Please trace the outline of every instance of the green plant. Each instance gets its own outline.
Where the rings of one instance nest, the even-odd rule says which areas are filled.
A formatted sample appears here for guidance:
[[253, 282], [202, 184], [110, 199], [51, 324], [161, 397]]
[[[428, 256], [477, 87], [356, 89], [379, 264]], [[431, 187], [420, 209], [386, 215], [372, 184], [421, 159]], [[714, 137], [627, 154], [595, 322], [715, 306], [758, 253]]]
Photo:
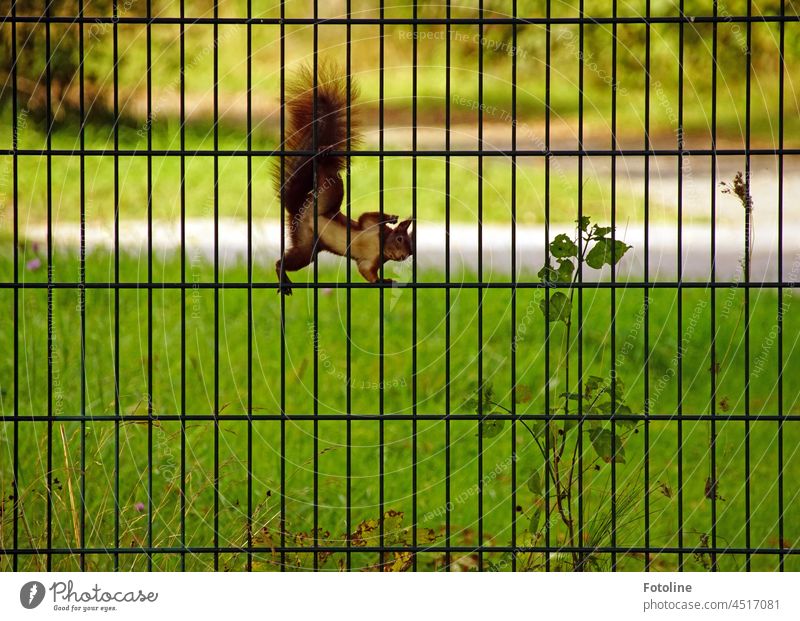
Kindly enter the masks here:
[[[592, 224], [588, 216], [578, 219], [574, 237], [559, 233], [549, 245], [548, 257], [538, 276], [546, 286], [539, 307], [547, 324], [562, 323], [562, 361], [556, 373], [563, 372], [565, 390], [558, 395], [548, 413], [558, 418], [545, 417], [532, 423], [520, 420], [533, 439], [544, 462], [524, 475], [533, 499], [525, 514], [528, 519], [526, 540], [531, 543], [542, 537], [547, 526], [545, 517], [556, 517], [564, 526], [566, 534], [563, 543], [567, 553], [550, 556], [551, 562], [573, 570], [599, 568], [599, 560], [591, 554], [573, 550], [583, 544], [593, 547], [601, 545], [619, 522], [636, 509], [634, 482], [626, 483], [619, 489], [602, 491], [601, 496], [613, 496], [617, 508], [616, 521], [601, 511], [597, 511], [581, 533], [576, 523], [578, 496], [584, 493], [581, 478], [601, 470], [603, 464], [625, 463], [625, 440], [630, 433], [635, 433], [637, 421], [625, 398], [623, 381], [612, 372], [609, 378], [596, 376], [580, 377], [576, 393], [571, 390], [569, 371], [569, 352], [572, 345], [573, 310], [576, 285], [585, 267], [597, 270], [616, 265], [631, 247], [613, 237], [613, 229]], [[499, 409], [511, 413], [510, 409], [496, 401], [492, 386], [486, 382], [478, 391], [479, 398], [471, 401], [478, 414], [491, 414]], [[489, 438], [500, 434], [504, 420], [484, 418], [480, 422], [483, 438]], [[543, 555], [524, 553], [518, 555], [518, 564], [528, 570], [545, 563]], [[573, 432], [576, 428], [594, 452], [594, 458], [583, 460], [581, 439]], [[518, 402], [529, 398], [531, 391], [518, 389], [515, 393]], [[584, 419], [584, 415], [608, 415], [608, 419]], [[612, 415], [624, 415], [626, 418], [612, 419]], [[567, 293], [557, 289], [566, 287]]]

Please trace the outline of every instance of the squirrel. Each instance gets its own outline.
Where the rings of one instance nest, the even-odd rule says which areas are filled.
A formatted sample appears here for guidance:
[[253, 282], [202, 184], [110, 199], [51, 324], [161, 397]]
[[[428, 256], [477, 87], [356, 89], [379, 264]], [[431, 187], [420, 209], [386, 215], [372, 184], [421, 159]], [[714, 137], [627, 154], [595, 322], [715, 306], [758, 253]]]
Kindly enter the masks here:
[[[348, 256], [347, 231], [350, 226], [350, 241], [349, 256], [356, 262], [360, 274], [370, 283], [380, 282], [380, 267], [389, 260], [402, 261], [412, 255], [414, 244], [410, 218], [398, 223], [398, 216], [377, 212], [365, 212], [356, 220], [349, 219], [341, 211], [344, 189], [341, 173], [346, 167], [345, 157], [331, 153], [347, 147], [347, 83], [341, 70], [334, 64], [320, 62], [317, 74], [316, 116], [314, 112], [313, 72], [309, 66], [302, 67], [287, 86], [287, 105], [288, 117], [285, 146], [288, 151], [315, 151], [314, 155], [298, 155], [284, 156], [284, 172], [279, 162], [272, 171], [280, 197], [289, 217], [288, 228], [290, 244], [275, 266], [282, 294], [292, 295], [291, 281], [286, 273], [308, 266], [320, 251], [326, 251], [342, 256]], [[353, 114], [351, 118], [351, 143], [358, 141], [357, 120]], [[317, 241], [314, 240], [314, 217], [315, 197], [317, 210]], [[351, 102], [357, 98], [357, 87], [351, 89]], [[381, 236], [383, 240], [383, 252], [381, 256]], [[316, 165], [316, 184], [313, 176]], [[313, 130], [316, 123], [316, 138]], [[382, 279], [389, 284], [391, 279]]]

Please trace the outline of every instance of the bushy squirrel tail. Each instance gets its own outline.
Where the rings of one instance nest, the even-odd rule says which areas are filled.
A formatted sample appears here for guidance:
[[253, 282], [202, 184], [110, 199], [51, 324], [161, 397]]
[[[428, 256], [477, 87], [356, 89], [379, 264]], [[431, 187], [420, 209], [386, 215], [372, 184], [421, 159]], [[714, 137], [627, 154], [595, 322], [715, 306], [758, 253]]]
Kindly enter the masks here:
[[[345, 72], [333, 62], [323, 61], [318, 63], [316, 95], [316, 111], [314, 104], [314, 78], [312, 66], [307, 65], [301, 66], [287, 85], [285, 149], [289, 151], [308, 151], [339, 150], [347, 150], [348, 126], [348, 86]], [[276, 186], [283, 193], [285, 209], [291, 214], [298, 213], [309, 192], [313, 191], [313, 157], [309, 155], [285, 156], [283, 172], [279, 161], [273, 170]], [[336, 175], [346, 167], [346, 157], [324, 153], [317, 157], [317, 183]], [[349, 135], [351, 149], [358, 140], [358, 121], [352, 107], [358, 95], [358, 89], [351, 80], [349, 102], [351, 107]]]

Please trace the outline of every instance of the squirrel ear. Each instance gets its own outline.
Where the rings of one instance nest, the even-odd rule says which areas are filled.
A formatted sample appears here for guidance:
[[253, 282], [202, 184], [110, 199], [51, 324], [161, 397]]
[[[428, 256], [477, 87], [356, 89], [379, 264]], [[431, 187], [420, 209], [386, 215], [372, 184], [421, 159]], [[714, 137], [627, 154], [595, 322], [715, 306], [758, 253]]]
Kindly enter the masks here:
[[395, 231], [403, 233], [407, 232], [409, 228], [412, 223], [412, 219], [408, 219], [401, 222], [396, 226]]

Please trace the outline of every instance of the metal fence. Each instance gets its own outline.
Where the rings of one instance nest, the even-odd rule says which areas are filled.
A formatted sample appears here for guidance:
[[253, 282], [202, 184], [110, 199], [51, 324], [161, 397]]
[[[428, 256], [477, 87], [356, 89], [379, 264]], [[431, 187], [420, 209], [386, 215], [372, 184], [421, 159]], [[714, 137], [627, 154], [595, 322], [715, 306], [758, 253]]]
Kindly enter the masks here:
[[[181, 0], [179, 15], [154, 14], [148, 1], [144, 17], [122, 11], [117, 0], [105, 16], [89, 16], [82, 0], [76, 14], [55, 14], [50, 4], [42, 4], [40, 13], [22, 13], [18, 0], [11, 0], [1, 31], [10, 35], [11, 68], [4, 91], [11, 96], [12, 146], [1, 149], [13, 161], [13, 276], [0, 287], [13, 295], [11, 377], [4, 377], [3, 420], [8, 440], [4, 519], [11, 526], [0, 553], [14, 570], [28, 566], [27, 557], [43, 558], [46, 570], [57, 568], [58, 559], [74, 559], [80, 569], [92, 569], [89, 558], [111, 558], [114, 570], [126, 567], [124, 556], [137, 555], [147, 559], [147, 569], [159, 568], [159, 558], [181, 559], [175, 569], [186, 568], [187, 558], [213, 558], [213, 570], [223, 569], [231, 555], [243, 556], [245, 570], [253, 570], [265, 556], [273, 568], [292, 568], [292, 559], [307, 554], [312, 569], [322, 569], [327, 557], [340, 555], [340, 568], [389, 568], [398, 558], [401, 569], [416, 569], [424, 555], [436, 555], [438, 568], [451, 570], [457, 558], [474, 558], [471, 569], [520, 569], [525, 555], [540, 555], [542, 569], [564, 569], [560, 555], [578, 559], [572, 569], [592, 569], [590, 558], [608, 559], [607, 569], [618, 569], [618, 558], [633, 559], [637, 569], [659, 568], [652, 563], [669, 556], [681, 570], [691, 557], [708, 557], [708, 569], [716, 569], [726, 555], [744, 558], [746, 570], [754, 557], [770, 557], [782, 571], [796, 551], [787, 534], [784, 438], [786, 425], [799, 420], [792, 407], [784, 407], [784, 329], [785, 289], [792, 290], [796, 282], [784, 280], [783, 251], [784, 157], [800, 155], [800, 149], [784, 147], [784, 105], [787, 68], [783, 63], [787, 29], [799, 20], [781, 0], [779, 12], [753, 13], [753, 2], [746, 2], [746, 15], [721, 14], [716, 0], [698, 14], [685, 14], [682, 0], [675, 16], [652, 16], [649, 0], [642, 14], [619, 14], [614, 0], [611, 16], [593, 16], [581, 0], [573, 16], [554, 16], [551, 1], [540, 8], [513, 0], [509, 16], [486, 15], [481, 1], [473, 17], [453, 17], [447, 2], [446, 17], [419, 17], [416, 3], [409, 7], [410, 17], [386, 17], [382, 1], [378, 17], [320, 17], [318, 2], [307, 17], [286, 17], [284, 2], [279, 17], [254, 17], [250, 0], [246, 16], [220, 18], [218, 3], [213, 6], [213, 17], [187, 17]], [[254, 196], [253, 159], [297, 155], [281, 147], [253, 148], [252, 32], [262, 26], [279, 29], [281, 107], [285, 105], [286, 65], [292, 61], [285, 47], [286, 28], [304, 26], [313, 30], [313, 68], [319, 63], [318, 33], [330, 25], [346, 28], [346, 76], [351, 81], [351, 38], [354, 27], [377, 26], [379, 67], [378, 149], [346, 149], [348, 159], [377, 158], [380, 173], [379, 210], [383, 213], [387, 199], [383, 191], [384, 157], [404, 156], [412, 159], [412, 219], [417, 220], [417, 163], [419, 158], [443, 158], [447, 261], [441, 283], [418, 279], [416, 254], [408, 283], [366, 284], [352, 275], [349, 261], [345, 278], [334, 282], [320, 280], [318, 263], [313, 266], [313, 281], [294, 284], [298, 290], [312, 290], [313, 410], [307, 413], [287, 413], [286, 408], [286, 334], [293, 314], [285, 296], [280, 296], [280, 409], [266, 413], [253, 406], [254, 297], [261, 289], [274, 292], [276, 282], [254, 277], [253, 222], [259, 219], [259, 197]], [[610, 164], [611, 227], [616, 227], [617, 168], [622, 159], [640, 158], [643, 165], [643, 247], [649, 248], [650, 165], [655, 158], [673, 158], [677, 179], [677, 280], [651, 279], [647, 252], [644, 253], [643, 278], [619, 278], [613, 263], [607, 280], [584, 280], [581, 273], [573, 283], [517, 275], [517, 179], [521, 159], [540, 161], [544, 171], [544, 246], [550, 243], [551, 169], [560, 158], [576, 161], [579, 180], [587, 158], [606, 158]], [[525, 492], [526, 478], [517, 472], [520, 437], [537, 424], [559, 428], [575, 420], [580, 430], [575, 441], [576, 455], [583, 458], [584, 427], [598, 421], [609, 424], [613, 445], [617, 428], [631, 421], [642, 433], [641, 540], [636, 545], [618, 542], [618, 459], [609, 459], [609, 538], [602, 546], [584, 536], [591, 516], [584, 515], [580, 463], [574, 528], [579, 533], [565, 543], [555, 506], [562, 500], [547, 473], [553, 466], [552, 444], [563, 441], [547, 432], [542, 435], [545, 474], [540, 491], [543, 526], [539, 536], [524, 535], [519, 498]], [[711, 163], [711, 221], [715, 219], [718, 158], [733, 156], [744, 158], [743, 184], [749, 194], [752, 157], [777, 158], [778, 204], [777, 281], [750, 279], [751, 211], [746, 207], [743, 279], [717, 280], [714, 259], [717, 241], [715, 225], [709, 227], [710, 279], [683, 281], [683, 184], [685, 161], [702, 159]], [[451, 149], [451, 28], [472, 28], [482, 41], [486, 28], [504, 26], [510, 30], [510, 49], [516, 49], [518, 33], [527, 28], [542, 28], [544, 37], [545, 110], [541, 148], [518, 149], [517, 54], [511, 54], [510, 150], [485, 145], [484, 128], [484, 45], [477, 45], [476, 107], [478, 149]], [[114, 356], [114, 412], [102, 415], [87, 411], [86, 337], [94, 328], [87, 322], [86, 295], [92, 289], [108, 291], [112, 298], [114, 351], [119, 351], [121, 314], [126, 289], [147, 295], [146, 387], [153, 386], [153, 297], [167, 290], [177, 292], [181, 309], [168, 319], [181, 329], [180, 411], [158, 411], [149, 393], [144, 403], [145, 412], [122, 411], [120, 404], [120, 356]], [[118, 29], [127, 25], [146, 26], [146, 118], [153, 118], [152, 30], [166, 24], [178, 28], [180, 40], [180, 143], [177, 148], [153, 148], [152, 125], [146, 124], [147, 148], [120, 149], [120, 95], [117, 68], [124, 53], [118, 46]], [[712, 370], [721, 355], [716, 347], [718, 291], [738, 291], [744, 296], [744, 386], [743, 412], [721, 412], [714, 371], [710, 374], [709, 412], [684, 412], [681, 337], [686, 323], [682, 306], [686, 291], [702, 291], [709, 298], [711, 340], [705, 344]], [[577, 412], [558, 411], [561, 402], [552, 385], [550, 322], [544, 322], [543, 406], [537, 412], [519, 412], [516, 339], [519, 323], [518, 296], [544, 292], [545, 316], [551, 299], [548, 292], [576, 291], [577, 334], [572, 355]], [[84, 186], [86, 160], [112, 156], [114, 164], [114, 264], [107, 282], [86, 280], [87, 243]], [[187, 148], [184, 130], [186, 115], [184, 33], [187, 26], [206, 25], [213, 29], [213, 147]], [[220, 26], [242, 25], [247, 30], [247, 143], [238, 148], [219, 148], [219, 39]], [[246, 279], [229, 280], [221, 277], [219, 247], [219, 157], [245, 158], [247, 168], [247, 237]], [[84, 97], [84, 42], [91, 27], [109, 28], [113, 42], [113, 149], [86, 148], [86, 102]], [[511, 277], [505, 283], [483, 278], [483, 173], [485, 159], [504, 158], [510, 161]], [[54, 257], [51, 164], [57, 158], [78, 156], [80, 162], [80, 254], [77, 280], [56, 279], [50, 267]], [[741, 25], [746, 41], [744, 73], [734, 78], [746, 81], [745, 142], [742, 149], [717, 145], [718, 26]], [[180, 161], [180, 280], [165, 283], [154, 277], [153, 257], [153, 158], [177, 158]], [[127, 283], [120, 275], [120, 158], [143, 158], [147, 166], [147, 279]], [[446, 47], [444, 149], [418, 149], [418, 28], [443, 27]], [[779, 35], [778, 139], [773, 147], [751, 147], [752, 38], [754, 24], [775, 24]], [[384, 28], [406, 25], [412, 33], [411, 150], [386, 149]], [[186, 159], [212, 158], [214, 183], [213, 279], [191, 281], [186, 247]], [[454, 281], [450, 273], [451, 163], [460, 158], [474, 158], [477, 163], [477, 273], [474, 282]], [[192, 413], [186, 406], [187, 296], [196, 289], [213, 293], [213, 414]], [[239, 289], [247, 297], [246, 413], [222, 415], [225, 404], [220, 402], [220, 294]], [[444, 406], [442, 411], [421, 412], [418, 407], [418, 294], [425, 291], [440, 291], [446, 309]], [[55, 51], [50, 30], [60, 24], [78, 27], [79, 148], [54, 148], [51, 70]], [[687, 149], [684, 141], [685, 33], [703, 25], [711, 26], [712, 68], [710, 145]], [[61, 289], [75, 291], [80, 301], [80, 413], [60, 414], [54, 410], [54, 295]], [[26, 158], [46, 158], [47, 224], [46, 281], [26, 279], [21, 254], [19, 197], [20, 162]], [[397, 289], [411, 291], [411, 408], [405, 413], [386, 411], [384, 361], [386, 294]], [[750, 295], [755, 291], [776, 291], [777, 410], [752, 414], [751, 407]], [[583, 38], [588, 28], [603, 27], [612, 33], [610, 144], [602, 148], [585, 146], [583, 84], [587, 72]], [[641, 26], [646, 53], [642, 60], [644, 133], [638, 147], [621, 146], [617, 140], [617, 29], [624, 24]], [[359, 389], [351, 379], [352, 330], [362, 319], [353, 317], [353, 292], [365, 288], [379, 296], [378, 412], [353, 414], [352, 394]], [[343, 412], [320, 414], [319, 292], [345, 290], [345, 407]], [[21, 148], [17, 57], [25, 42], [17, 34], [25, 24], [45, 29], [44, 115], [47, 131], [45, 148]], [[669, 25], [678, 31], [678, 53], [673, 69], [678, 79], [677, 135], [673, 147], [654, 148], [649, 125], [652, 106], [651, 29]], [[87, 426], [113, 426], [113, 540], [100, 545], [87, 545]], [[576, 148], [552, 148], [552, 52], [560, 44], [553, 36], [553, 27], [571, 25], [577, 29], [579, 93]], [[587, 394], [583, 359], [583, 295], [607, 290], [612, 414], [592, 411], [581, 395]], [[639, 295], [643, 311], [643, 408], [622, 413], [616, 406], [618, 294]], [[653, 291], [667, 290], [675, 293], [677, 406], [674, 412], [650, 412]], [[19, 342], [26, 318], [21, 299], [28, 292], [45, 291], [47, 297], [47, 411], [21, 414], [23, 344]], [[186, 538], [187, 427], [206, 423], [214, 437], [209, 516], [214, 537], [205, 545], [194, 545]], [[510, 298], [509, 411], [487, 410], [483, 312], [486, 294], [506, 291]], [[154, 543], [154, 435], [163, 425], [173, 423], [180, 439], [178, 536], [171, 545]], [[717, 537], [722, 499], [716, 489], [718, 425], [739, 423], [745, 448], [743, 470], [734, 477], [746, 498], [741, 546]], [[240, 544], [220, 539], [221, 490], [220, 424], [232, 425], [246, 437], [246, 498], [244, 511], [247, 526]], [[146, 522], [143, 541], [123, 541], [120, 435], [126, 424], [147, 425], [146, 505], [140, 508]], [[287, 427], [309, 422], [313, 442], [312, 527], [302, 543], [287, 528]], [[677, 500], [674, 545], [652, 542], [650, 516], [656, 482], [650, 476], [651, 429], [654, 424], [678, 431], [675, 448], [677, 486], [667, 494]], [[451, 395], [452, 293], [475, 296], [478, 340], [475, 343], [476, 412], [464, 413]], [[755, 543], [751, 537], [751, 431], [757, 425], [775, 428], [772, 482], [777, 487], [776, 540]], [[344, 538], [332, 541], [319, 517], [320, 422], [345, 428]], [[46, 482], [41, 491], [46, 525], [44, 545], [25, 546], [25, 512], [19, 506], [20, 451], [36, 423], [46, 423]], [[442, 531], [423, 541], [425, 525], [416, 500], [427, 480], [419, 480], [418, 424], [443, 422], [444, 472]], [[475, 541], [454, 540], [451, 435], [454, 424], [480, 421], [474, 428]], [[709, 430], [710, 473], [704, 493], [712, 511], [707, 530], [699, 538], [684, 525], [684, 433], [687, 424]], [[352, 512], [352, 428], [356, 424], [377, 425], [378, 488], [374, 539], [357, 529], [362, 516]], [[60, 484], [52, 479], [60, 454], [57, 423], [80, 424], [79, 464], [74, 467], [77, 545], [54, 545], [54, 490]], [[403, 421], [409, 425], [410, 511], [405, 540], [390, 538], [385, 480], [398, 474], [385, 472], [386, 427]], [[487, 539], [484, 524], [486, 436], [495, 437], [492, 421], [506, 428], [509, 496], [505, 499], [509, 527], [506, 542]], [[279, 448], [278, 528], [270, 541], [259, 537], [258, 500], [252, 489], [260, 448], [254, 443], [254, 424], [268, 423]], [[578, 220], [584, 216], [583, 185], [576, 187]], [[350, 215], [351, 176], [346, 177], [345, 209]], [[281, 140], [285, 139], [285, 116], [281, 114]]]

